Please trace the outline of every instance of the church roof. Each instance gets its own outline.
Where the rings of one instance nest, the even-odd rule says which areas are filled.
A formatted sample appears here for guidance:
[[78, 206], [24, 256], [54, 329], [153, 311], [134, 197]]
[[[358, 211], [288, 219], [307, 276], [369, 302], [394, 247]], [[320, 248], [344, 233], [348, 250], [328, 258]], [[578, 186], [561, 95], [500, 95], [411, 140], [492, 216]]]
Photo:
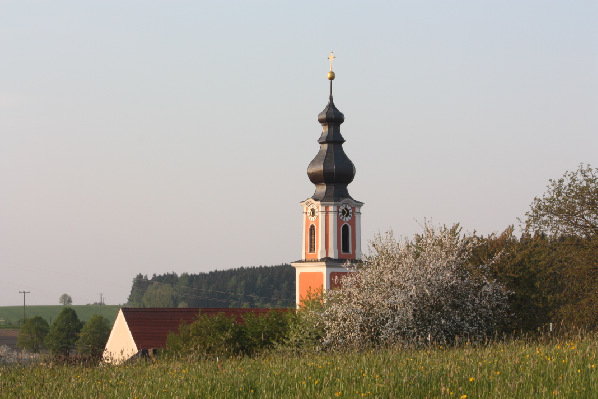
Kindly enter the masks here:
[[272, 309], [239, 308], [122, 308], [123, 315], [136, 345], [139, 350], [144, 349], [162, 348], [166, 346], [166, 338], [170, 332], [178, 332], [181, 322], [190, 323], [194, 321], [200, 313], [211, 315], [216, 315], [220, 313], [230, 317], [234, 317], [238, 321], [242, 321], [242, 315], [250, 312], [258, 314], [268, 313]]

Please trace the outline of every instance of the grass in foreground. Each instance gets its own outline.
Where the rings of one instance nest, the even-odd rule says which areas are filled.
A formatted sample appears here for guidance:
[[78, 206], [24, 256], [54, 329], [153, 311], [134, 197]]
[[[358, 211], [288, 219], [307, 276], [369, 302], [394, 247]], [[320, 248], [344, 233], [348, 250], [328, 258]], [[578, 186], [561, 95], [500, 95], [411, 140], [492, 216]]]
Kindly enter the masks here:
[[412, 397], [481, 398], [572, 397], [591, 398], [598, 392], [598, 349], [595, 337], [573, 340], [558, 340], [545, 344], [517, 341], [491, 344], [476, 348], [469, 347], [451, 348], [438, 347], [418, 350], [376, 350], [367, 352], [335, 353], [295, 356], [287, 354], [275, 353], [257, 358], [241, 358], [193, 361], [163, 359], [152, 363], [142, 362], [128, 365], [91, 367], [50, 364], [0, 367], [0, 397], [193, 397], [226, 398], [249, 397], [263, 398], [330, 397]]

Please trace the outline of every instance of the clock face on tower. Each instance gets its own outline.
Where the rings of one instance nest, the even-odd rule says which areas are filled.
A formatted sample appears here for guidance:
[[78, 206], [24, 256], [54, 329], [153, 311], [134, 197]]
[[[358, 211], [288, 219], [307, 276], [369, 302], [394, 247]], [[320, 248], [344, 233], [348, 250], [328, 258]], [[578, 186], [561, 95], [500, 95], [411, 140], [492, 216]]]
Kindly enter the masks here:
[[344, 204], [340, 206], [339, 211], [339, 215], [342, 221], [348, 221], [352, 218], [352, 214], [353, 212], [351, 206], [347, 204]]
[[310, 221], [314, 221], [317, 217], [318, 215], [318, 211], [316, 207], [314, 206], [313, 206], [308, 209], [308, 217]]

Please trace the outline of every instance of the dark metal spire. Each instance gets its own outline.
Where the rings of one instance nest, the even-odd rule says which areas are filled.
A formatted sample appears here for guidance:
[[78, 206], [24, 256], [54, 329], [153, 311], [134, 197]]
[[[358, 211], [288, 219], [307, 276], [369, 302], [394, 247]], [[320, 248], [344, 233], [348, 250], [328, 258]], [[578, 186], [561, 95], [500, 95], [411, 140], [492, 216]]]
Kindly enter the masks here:
[[331, 69], [327, 76], [330, 81], [330, 91], [329, 102], [326, 107], [318, 116], [318, 121], [323, 125], [323, 131], [319, 139], [320, 149], [316, 156], [309, 165], [307, 171], [310, 181], [316, 185], [316, 190], [312, 198], [317, 201], [336, 202], [346, 198], [351, 198], [348, 192], [348, 184], [352, 182], [356, 172], [353, 164], [344, 152], [342, 145], [345, 141], [340, 132], [340, 126], [344, 121], [344, 116], [334, 105], [332, 93], [332, 81], [335, 77], [332, 67], [332, 61], [334, 57], [331, 52]]

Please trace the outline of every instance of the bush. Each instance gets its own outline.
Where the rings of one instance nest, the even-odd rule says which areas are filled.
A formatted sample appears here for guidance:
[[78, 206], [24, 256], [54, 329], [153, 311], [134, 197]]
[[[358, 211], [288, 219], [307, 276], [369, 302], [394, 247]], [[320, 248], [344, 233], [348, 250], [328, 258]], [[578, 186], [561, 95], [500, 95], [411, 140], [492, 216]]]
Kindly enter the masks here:
[[271, 310], [268, 314], [257, 315], [253, 313], [245, 313], [242, 322], [237, 322], [234, 318], [223, 314], [213, 315], [200, 314], [194, 322], [181, 325], [178, 333], [168, 334], [166, 346], [167, 352], [172, 355], [226, 356], [249, 354], [272, 347], [285, 338], [288, 330], [289, 317], [284, 312]]
[[17, 341], [17, 347], [28, 350], [34, 353], [38, 353], [43, 347], [44, 338], [45, 338], [49, 331], [49, 326], [45, 319], [39, 316], [34, 317], [26, 320], [20, 329]]
[[45, 346], [50, 350], [53, 355], [59, 355], [68, 356], [74, 347], [81, 329], [81, 323], [76, 313], [72, 308], [66, 307], [60, 313], [50, 328], [49, 332], [45, 338]]
[[301, 306], [294, 311], [288, 313], [289, 323], [288, 330], [286, 338], [279, 349], [291, 350], [300, 352], [311, 351], [316, 351], [320, 349], [322, 340], [325, 334], [323, 321], [324, 299], [324, 293], [320, 290], [316, 292], [309, 291], [306, 297], [301, 302]]
[[225, 356], [235, 354], [239, 352], [239, 340], [240, 332], [237, 324], [233, 319], [222, 314], [212, 316], [208, 315], [200, 314], [194, 322], [187, 324], [181, 324], [178, 334], [170, 333], [167, 338], [167, 342], [166, 346], [168, 353], [180, 355], [187, 354], [218, 355]]
[[80, 355], [95, 357], [100, 357], [103, 352], [111, 330], [110, 323], [108, 319], [100, 315], [93, 315], [88, 322], [84, 324], [83, 328], [81, 329], [80, 336], [76, 343], [77, 353]]
[[277, 344], [285, 340], [288, 334], [291, 312], [276, 311], [272, 310], [266, 314], [258, 315], [251, 313], [246, 313], [243, 317], [243, 323], [240, 327], [242, 336], [244, 341], [241, 346], [244, 353], [251, 354], [267, 349], [273, 348]]
[[332, 347], [365, 347], [373, 345], [410, 344], [418, 341], [451, 342], [458, 336], [479, 339], [493, 333], [507, 315], [507, 293], [503, 286], [489, 277], [487, 265], [471, 266], [469, 260], [477, 241], [475, 237], [462, 236], [459, 226], [435, 228], [426, 223], [423, 234], [415, 236], [413, 240], [395, 241], [391, 231], [384, 236], [378, 235], [371, 244], [371, 255], [365, 257], [363, 265], [344, 279], [342, 288], [328, 292], [324, 312], [325, 342]]
[[478, 238], [481, 244], [475, 247], [472, 263], [483, 263], [500, 253], [504, 254], [491, 267], [493, 275], [509, 290], [509, 306], [512, 313], [507, 330], [531, 332], [546, 327], [550, 322], [554, 325], [563, 324], [571, 328], [577, 328], [588, 331], [598, 330], [598, 269], [596, 265], [596, 254], [598, 254], [598, 236], [588, 238], [566, 235], [550, 236], [537, 232], [533, 234], [524, 231], [521, 238], [514, 237], [512, 225], [502, 233]]

